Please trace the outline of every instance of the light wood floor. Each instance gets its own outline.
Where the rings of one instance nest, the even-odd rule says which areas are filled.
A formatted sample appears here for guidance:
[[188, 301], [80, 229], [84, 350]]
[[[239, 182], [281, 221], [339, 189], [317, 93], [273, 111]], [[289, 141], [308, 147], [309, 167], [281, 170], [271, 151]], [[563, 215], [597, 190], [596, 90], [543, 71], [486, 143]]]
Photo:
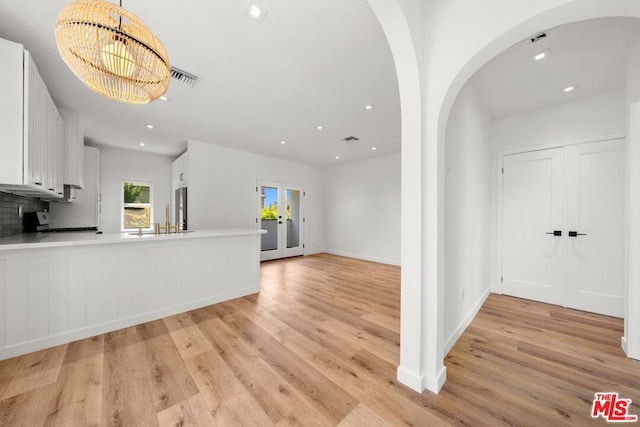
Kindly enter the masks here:
[[66, 345], [0, 362], [0, 426], [156, 425], [361, 426], [401, 425], [426, 426], [457, 424], [479, 426], [520, 425], [536, 426], [606, 424], [602, 419], [592, 420], [589, 415], [595, 391], [616, 391], [634, 401], [631, 412], [640, 415], [640, 363], [624, 358], [620, 348], [621, 320], [500, 296], [491, 296], [447, 358], [448, 380], [440, 395], [418, 394], [395, 381], [399, 347], [399, 268], [327, 255], [319, 255], [263, 263], [261, 293]]

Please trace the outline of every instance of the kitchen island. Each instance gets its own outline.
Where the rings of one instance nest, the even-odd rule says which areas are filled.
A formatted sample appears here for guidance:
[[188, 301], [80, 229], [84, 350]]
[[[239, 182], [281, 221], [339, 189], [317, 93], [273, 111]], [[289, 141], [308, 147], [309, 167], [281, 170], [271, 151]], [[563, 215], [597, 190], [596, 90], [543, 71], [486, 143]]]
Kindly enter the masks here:
[[86, 233], [40, 233], [26, 234], [0, 239], [0, 360], [26, 353], [127, 327], [216, 303], [258, 292], [259, 288], [260, 238], [261, 230], [243, 229], [221, 229], [166, 235], [115, 233], [104, 234]]

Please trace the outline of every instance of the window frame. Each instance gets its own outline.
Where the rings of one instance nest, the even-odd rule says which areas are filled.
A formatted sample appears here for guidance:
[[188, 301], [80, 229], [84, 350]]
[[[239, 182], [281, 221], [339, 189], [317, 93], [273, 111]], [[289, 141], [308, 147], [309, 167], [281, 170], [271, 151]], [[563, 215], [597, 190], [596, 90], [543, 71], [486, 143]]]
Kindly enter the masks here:
[[[139, 227], [131, 228], [125, 228], [125, 207], [149, 207], [149, 227], [143, 227], [143, 230], [148, 231], [153, 230], [154, 220], [153, 197], [154, 190], [153, 187], [153, 181], [149, 179], [127, 178], [122, 178], [120, 182], [120, 217], [121, 215], [120, 224], [121, 232], [129, 232], [137, 230]], [[130, 183], [137, 186], [145, 186], [149, 187], [149, 203], [124, 203], [124, 183]]]

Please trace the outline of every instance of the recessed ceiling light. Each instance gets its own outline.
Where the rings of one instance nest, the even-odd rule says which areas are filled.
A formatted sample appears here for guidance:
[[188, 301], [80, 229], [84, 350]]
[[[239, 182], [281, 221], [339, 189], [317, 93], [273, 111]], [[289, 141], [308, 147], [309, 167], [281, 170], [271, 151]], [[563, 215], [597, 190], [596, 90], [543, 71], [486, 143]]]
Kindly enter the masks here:
[[336, 161], [337, 160], [341, 158], [338, 156], [335, 157]]
[[373, 106], [371, 105], [365, 105], [365, 110], [372, 110]]
[[550, 49], [546, 49], [529, 57], [534, 61], [541, 61], [550, 57], [551, 53]]
[[145, 127], [149, 129], [154, 129], [155, 126], [151, 124], [145, 124]]
[[285, 140], [281, 140], [280, 143], [281, 144], [286, 144], [286, 141]]
[[168, 99], [168, 97], [164, 95], [160, 96], [159, 99], [163, 101], [167, 101]]
[[323, 130], [324, 128], [324, 126], [320, 125], [316, 126], [316, 129], [319, 130]]
[[376, 147], [372, 147], [371, 150], [374, 151], [378, 149]]
[[575, 91], [580, 86], [573, 84], [575, 85], [570, 85], [564, 88], [563, 87], [563, 92], [567, 93]]
[[143, 146], [144, 148], [145, 144], [144, 142], [140, 142], [139, 144], [142, 148]]
[[260, 7], [254, 3], [250, 0], [246, 5], [244, 9], [244, 13], [254, 19], [260, 23], [264, 20], [268, 12], [268, 11]]

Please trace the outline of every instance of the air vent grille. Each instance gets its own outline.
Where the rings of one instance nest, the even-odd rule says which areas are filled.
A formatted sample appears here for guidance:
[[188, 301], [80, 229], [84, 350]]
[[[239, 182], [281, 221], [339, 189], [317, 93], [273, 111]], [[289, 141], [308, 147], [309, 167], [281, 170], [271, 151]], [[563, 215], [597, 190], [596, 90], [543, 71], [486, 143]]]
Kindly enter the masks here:
[[199, 82], [201, 78], [198, 76], [175, 67], [171, 67], [171, 78], [177, 81], [190, 87], [195, 87]]
[[359, 140], [360, 139], [354, 136], [349, 136], [344, 138], [343, 139], [343, 140], [349, 143], [354, 142]]
[[547, 34], [544, 32], [541, 32], [537, 33], [530, 38], [531, 43], [535, 43], [547, 37]]

